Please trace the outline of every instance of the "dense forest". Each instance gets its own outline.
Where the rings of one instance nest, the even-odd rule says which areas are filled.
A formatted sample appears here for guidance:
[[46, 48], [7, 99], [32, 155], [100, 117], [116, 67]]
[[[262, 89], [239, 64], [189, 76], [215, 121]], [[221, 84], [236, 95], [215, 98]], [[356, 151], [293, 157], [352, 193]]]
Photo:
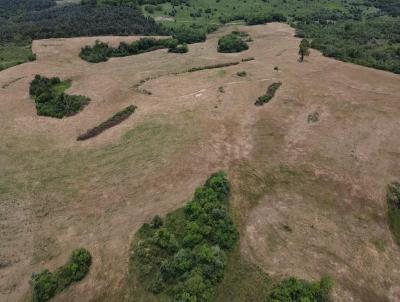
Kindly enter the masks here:
[[119, 35], [142, 34], [163, 34], [163, 29], [153, 19], [143, 16], [140, 10], [133, 7], [127, 6], [95, 7], [90, 5], [76, 6], [78, 5], [68, 5], [39, 11], [28, 11], [16, 21], [10, 17], [0, 29], [0, 41], [5, 42], [9, 42], [17, 40], [25, 40], [58, 37], [86, 36], [114, 34]]

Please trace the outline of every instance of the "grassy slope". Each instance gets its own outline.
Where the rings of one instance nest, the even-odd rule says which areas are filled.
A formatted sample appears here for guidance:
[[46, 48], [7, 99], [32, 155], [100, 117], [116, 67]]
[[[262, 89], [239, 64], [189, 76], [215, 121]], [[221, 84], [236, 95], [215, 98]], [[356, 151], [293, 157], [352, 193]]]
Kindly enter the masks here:
[[[176, 21], [164, 20], [163, 24], [173, 27], [187, 23], [188, 25], [192, 23], [202, 25], [219, 24], [219, 16], [229, 16], [237, 14], [253, 14], [254, 12], [261, 13], [278, 12], [286, 15], [290, 15], [294, 14], [299, 15], [303, 15], [319, 8], [325, 8], [347, 10], [342, 6], [342, 1], [338, 0], [329, 1], [325, 0], [316, 2], [305, 2], [293, 0], [287, 0], [285, 4], [279, 0], [272, 0], [268, 2], [265, 2], [261, 0], [245, 1], [239, 0], [222, 0], [218, 2], [214, 0], [190, 0], [190, 7], [184, 6], [176, 6], [177, 13], [175, 17]], [[143, 10], [146, 15], [154, 17], [171, 17], [167, 14], [172, 10], [172, 5], [168, 3], [162, 4], [163, 10], [161, 11], [155, 11], [154, 14], [149, 14], [144, 10]], [[195, 12], [199, 9], [203, 9], [203, 13], [201, 17], [194, 18], [190, 16], [190, 12]], [[204, 10], [208, 8], [212, 8], [212, 14], [205, 14]], [[359, 2], [361, 1], [355, 0], [354, 2]]]
[[27, 62], [32, 55], [31, 44], [29, 43], [20, 45], [12, 43], [4, 45], [0, 45], [0, 71], [7, 68]]

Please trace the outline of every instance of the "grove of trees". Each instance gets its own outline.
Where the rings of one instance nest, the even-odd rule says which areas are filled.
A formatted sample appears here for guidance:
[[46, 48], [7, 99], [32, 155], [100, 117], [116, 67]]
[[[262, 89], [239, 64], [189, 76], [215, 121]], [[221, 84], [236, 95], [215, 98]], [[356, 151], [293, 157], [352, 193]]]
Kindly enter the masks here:
[[131, 274], [137, 275], [138, 285], [148, 290], [148, 294], [169, 296], [173, 301], [213, 301], [215, 287], [220, 283], [224, 276], [225, 268], [227, 264], [227, 255], [238, 240], [238, 232], [228, 212], [228, 198], [230, 186], [225, 173], [219, 172], [210, 176], [204, 184], [196, 189], [193, 199], [183, 208], [169, 214], [164, 220], [157, 216], [148, 224], [144, 224], [138, 232], [133, 247], [133, 253], [130, 260]]
[[36, 75], [30, 86], [30, 95], [34, 98], [38, 115], [59, 118], [73, 115], [82, 110], [84, 106], [88, 104], [89, 100], [87, 97], [78, 95], [68, 95], [63, 92], [70, 86], [70, 81], [61, 81], [59, 77], [48, 78], [38, 75]]

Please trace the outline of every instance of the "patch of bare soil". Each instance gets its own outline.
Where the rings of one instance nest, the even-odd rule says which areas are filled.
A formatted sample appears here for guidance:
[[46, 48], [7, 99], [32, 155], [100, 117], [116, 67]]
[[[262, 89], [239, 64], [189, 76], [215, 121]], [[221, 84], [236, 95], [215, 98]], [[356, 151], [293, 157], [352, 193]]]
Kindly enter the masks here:
[[[328, 272], [335, 280], [335, 301], [399, 301], [399, 251], [392, 239], [386, 223], [385, 184], [400, 177], [399, 148], [400, 76], [331, 60], [315, 52], [302, 63], [297, 62], [298, 39], [293, 37], [293, 30], [285, 24], [270, 24], [265, 26], [230, 26], [212, 34], [206, 42], [192, 45], [188, 54], [172, 54], [163, 50], [91, 64], [81, 60], [78, 55], [81, 47], [98, 39], [116, 45], [140, 37], [106, 37], [40, 40], [32, 44], [38, 60], [0, 72], [0, 250], [0, 301], [24, 301], [30, 296], [29, 281], [31, 273], [47, 267], [51, 270], [65, 262], [72, 249], [82, 246], [91, 251], [94, 262], [88, 277], [56, 297], [54, 301], [120, 301], [124, 299], [129, 244], [133, 235], [141, 224], [156, 214], [162, 215], [181, 206], [208, 175], [218, 169], [227, 169], [234, 182], [233, 200], [242, 226], [241, 246], [243, 254], [273, 276], [297, 276], [313, 280]], [[35, 74], [72, 79], [72, 87], [67, 92], [91, 97], [91, 103], [78, 115], [60, 120], [36, 116], [33, 100], [29, 98], [28, 87]], [[78, 143], [75, 137], [131, 103], [139, 107], [131, 118], [88, 141]], [[248, 51], [237, 54], [221, 54], [217, 52], [218, 37], [234, 29], [248, 31], [253, 40]], [[260, 109], [254, 103], [272, 82], [283, 82], [282, 87], [271, 101]], [[247, 57], [255, 57], [255, 61], [243, 62], [236, 66], [186, 73], [181, 72], [196, 67], [238, 61]], [[309, 113], [318, 112], [319, 120], [313, 124], [307, 121]], [[152, 94], [142, 94], [134, 85], [148, 78], [141, 87]], [[237, 71], [247, 71], [247, 77], [237, 77]]]

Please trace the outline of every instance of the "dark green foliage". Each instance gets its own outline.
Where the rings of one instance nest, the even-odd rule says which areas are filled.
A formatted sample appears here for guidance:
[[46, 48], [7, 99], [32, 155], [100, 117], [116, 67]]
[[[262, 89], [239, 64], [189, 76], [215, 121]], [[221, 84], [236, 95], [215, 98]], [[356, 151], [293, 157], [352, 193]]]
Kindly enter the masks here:
[[180, 43], [175, 39], [162, 39], [146, 38], [142, 38], [129, 44], [125, 42], [121, 42], [117, 48], [112, 48], [106, 43], [98, 41], [95, 42], [95, 45], [91, 46], [86, 46], [81, 49], [80, 56], [83, 60], [93, 63], [103, 62], [108, 60], [111, 57], [121, 57], [139, 54], [165, 48], [169, 48], [170, 52], [181, 52], [179, 53], [187, 52], [188, 49], [186, 45], [177, 45]]
[[181, 43], [193, 44], [194, 43], [204, 42], [206, 39], [206, 33], [202, 31], [187, 27], [181, 27], [174, 30], [173, 30], [172, 34], [173, 38], [178, 40], [180, 44]]
[[43, 77], [39, 75], [36, 75], [34, 79], [31, 83], [29, 92], [32, 97], [38, 97], [47, 92], [51, 91], [53, 86], [60, 84], [61, 82], [60, 78], [56, 77], [50, 78]]
[[312, 283], [302, 280], [294, 278], [290, 278], [283, 281], [277, 286], [271, 292], [266, 299], [265, 302], [329, 302], [329, 292], [333, 285], [331, 278], [327, 277], [323, 277], [320, 282], [316, 282]]
[[237, 75], [240, 77], [244, 77], [248, 74], [247, 73], [246, 71], [241, 71], [237, 72]]
[[226, 265], [226, 254], [235, 244], [238, 239], [238, 233], [234, 224], [228, 213], [227, 202], [229, 191], [229, 185], [226, 176], [222, 171], [210, 176], [204, 185], [196, 189], [194, 197], [185, 207], [167, 215], [164, 223], [160, 225], [160, 218], [154, 218], [151, 224], [144, 224], [139, 231], [133, 248], [134, 252], [133, 256], [130, 260], [135, 273], [138, 277], [140, 285], [148, 289], [151, 293], [167, 295], [174, 301], [213, 301], [215, 286], [220, 283], [223, 278]]
[[275, 83], [274, 83], [269, 86], [265, 95], [259, 97], [257, 101], [255, 103], [256, 106], [261, 106], [270, 101], [274, 96], [276, 92], [282, 84], [283, 83], [277, 82]]
[[389, 225], [396, 242], [400, 245], [400, 184], [398, 183], [393, 183], [388, 186], [387, 191], [388, 216], [388, 219]]
[[32, 275], [31, 282], [33, 294], [33, 302], [44, 302], [49, 300], [74, 282], [77, 282], [81, 280], [85, 277], [89, 270], [92, 260], [90, 253], [85, 248], [80, 248], [73, 251], [68, 262], [59, 268], [53, 273], [52, 273], [47, 270], [43, 270], [42, 272]]
[[77, 140], [79, 141], [86, 140], [90, 138], [94, 137], [105, 131], [105, 130], [117, 125], [126, 119], [132, 114], [133, 114], [137, 107], [133, 105], [130, 105], [114, 115], [110, 118], [104, 122], [97, 126], [91, 129], [90, 129], [85, 133], [78, 136]]
[[58, 118], [62, 118], [66, 116], [70, 116], [82, 110], [85, 105], [90, 101], [87, 97], [76, 95], [68, 95], [64, 93], [64, 90], [70, 86], [70, 82], [66, 81], [62, 82], [58, 77], [48, 78], [36, 75], [30, 86], [30, 95], [34, 98], [38, 115]]
[[227, 53], [231, 53], [240, 52], [248, 49], [249, 47], [247, 43], [243, 41], [242, 36], [233, 32], [232, 33], [227, 35], [220, 38], [218, 42], [218, 52]]

